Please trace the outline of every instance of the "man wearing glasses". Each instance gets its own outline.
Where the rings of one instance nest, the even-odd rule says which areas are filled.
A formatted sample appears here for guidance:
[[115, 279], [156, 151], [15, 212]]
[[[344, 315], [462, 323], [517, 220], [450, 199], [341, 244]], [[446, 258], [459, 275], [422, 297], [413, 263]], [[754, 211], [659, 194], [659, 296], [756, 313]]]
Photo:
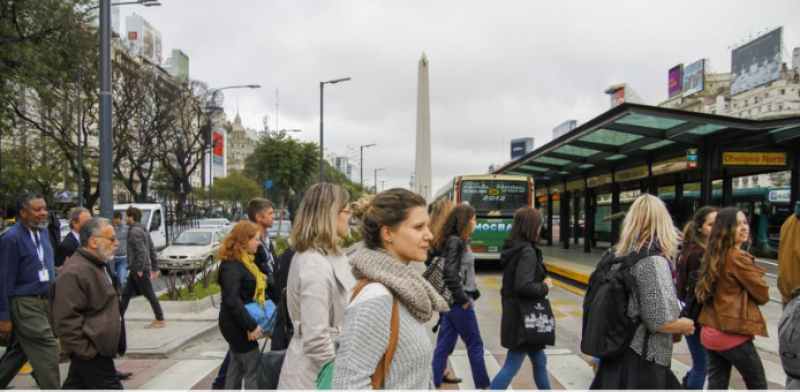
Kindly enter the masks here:
[[71, 361], [67, 378], [61, 389], [123, 389], [113, 359], [117, 355], [124, 354], [126, 347], [123, 321], [114, 276], [109, 272], [108, 263], [113, 261], [115, 252], [119, 244], [115, 236], [114, 228], [107, 219], [100, 218], [91, 218], [83, 224], [79, 234], [81, 247], [70, 258], [70, 262], [65, 264], [55, 283], [51, 298], [54, 327], [65, 353], [69, 354]]

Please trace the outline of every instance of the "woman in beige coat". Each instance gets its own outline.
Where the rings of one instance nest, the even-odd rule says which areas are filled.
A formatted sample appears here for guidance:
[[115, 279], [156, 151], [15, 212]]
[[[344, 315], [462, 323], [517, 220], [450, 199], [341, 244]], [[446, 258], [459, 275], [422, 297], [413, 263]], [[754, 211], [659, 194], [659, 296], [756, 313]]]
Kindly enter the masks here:
[[287, 286], [287, 306], [294, 325], [294, 335], [289, 345], [282, 368], [278, 388], [282, 390], [315, 390], [318, 370], [335, 356], [334, 343], [343, 323], [347, 300], [347, 293], [356, 285], [347, 259], [340, 246], [340, 238], [347, 235], [352, 212], [348, 204], [349, 198], [347, 192], [335, 185], [320, 182], [309, 189], [299, 207], [291, 236], [293, 246], [297, 252], [291, 264]]

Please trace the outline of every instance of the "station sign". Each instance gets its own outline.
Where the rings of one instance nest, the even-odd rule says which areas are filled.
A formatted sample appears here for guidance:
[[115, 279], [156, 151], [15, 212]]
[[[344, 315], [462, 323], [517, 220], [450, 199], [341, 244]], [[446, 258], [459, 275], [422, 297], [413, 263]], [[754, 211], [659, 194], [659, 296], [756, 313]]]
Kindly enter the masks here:
[[768, 197], [769, 202], [774, 203], [789, 203], [791, 200], [791, 189], [776, 189], [770, 191]]
[[697, 168], [698, 166], [698, 150], [696, 149], [687, 149], [686, 152], [686, 167], [689, 168]]
[[722, 166], [787, 166], [787, 152], [733, 152], [730, 151], [722, 153]]

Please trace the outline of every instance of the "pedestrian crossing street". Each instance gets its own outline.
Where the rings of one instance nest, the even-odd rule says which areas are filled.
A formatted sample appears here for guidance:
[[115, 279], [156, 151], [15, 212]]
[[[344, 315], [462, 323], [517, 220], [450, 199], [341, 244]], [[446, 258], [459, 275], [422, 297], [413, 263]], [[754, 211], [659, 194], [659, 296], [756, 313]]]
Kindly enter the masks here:
[[[201, 354], [199, 359], [183, 360], [130, 360], [119, 365], [119, 369], [135, 371], [134, 377], [124, 382], [125, 389], [158, 390], [186, 390], [209, 389], [224, 356], [225, 352], [207, 352]], [[548, 363], [547, 367], [553, 389], [587, 390], [594, 376], [593, 370], [583, 356], [574, 353], [567, 349], [555, 348], [546, 350]], [[453, 389], [472, 390], [476, 389], [472, 379], [469, 361], [465, 350], [456, 350], [450, 358], [450, 365], [454, 373], [464, 381], [458, 385], [443, 385], [444, 389]], [[779, 364], [764, 360], [764, 364], [767, 377], [771, 387], [777, 389], [785, 386], [785, 376]], [[527, 360], [512, 383], [510, 389], [536, 389], [532, 377], [530, 364]], [[500, 370], [505, 355], [499, 356], [486, 351], [484, 357], [490, 378], [494, 377]], [[689, 369], [688, 365], [680, 360], [673, 358], [672, 369], [676, 376], [681, 380]], [[137, 367], [137, 362], [141, 363], [148, 362], [147, 367]], [[731, 388], [738, 387], [735, 379]]]

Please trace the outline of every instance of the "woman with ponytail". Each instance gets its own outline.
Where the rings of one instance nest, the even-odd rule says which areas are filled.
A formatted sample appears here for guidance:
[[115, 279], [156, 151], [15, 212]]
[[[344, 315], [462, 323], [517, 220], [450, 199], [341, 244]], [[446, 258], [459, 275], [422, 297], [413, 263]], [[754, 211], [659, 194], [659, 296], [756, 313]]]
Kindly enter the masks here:
[[696, 291], [697, 299], [704, 304], [698, 320], [702, 327], [700, 340], [709, 353], [709, 389], [728, 389], [732, 367], [736, 368], [742, 376], [748, 389], [768, 389], [763, 365], [753, 343], [755, 335], [767, 337], [766, 323], [758, 306], [769, 301], [769, 286], [763, 281], [764, 270], [756, 265], [754, 258], [741, 249], [743, 244], [749, 244], [749, 227], [746, 215], [737, 208], [725, 208], [718, 212], [712, 228], [700, 270]]
[[[677, 260], [677, 280], [678, 298], [682, 303], [687, 304], [690, 297], [689, 293], [694, 291], [696, 279], [712, 228], [719, 208], [712, 206], [707, 206], [696, 210], [692, 220], [686, 226], [683, 232], [683, 246]], [[685, 337], [692, 359], [692, 367], [681, 382], [685, 389], [703, 389], [708, 371], [708, 364], [707, 353], [700, 341], [700, 328], [696, 328], [694, 333]]]
[[222, 261], [219, 268], [218, 279], [221, 290], [221, 304], [219, 318], [219, 328], [224, 338], [228, 343], [231, 357], [224, 388], [241, 390], [244, 379], [246, 389], [257, 389], [256, 380], [256, 365], [259, 354], [257, 340], [263, 336], [263, 330], [245, 308], [245, 303], [258, 302], [263, 308], [267, 283], [266, 275], [261, 272], [255, 262], [255, 254], [260, 242], [259, 238], [260, 230], [257, 225], [249, 221], [241, 221], [234, 226], [230, 233], [226, 236], [220, 249], [219, 256]]

